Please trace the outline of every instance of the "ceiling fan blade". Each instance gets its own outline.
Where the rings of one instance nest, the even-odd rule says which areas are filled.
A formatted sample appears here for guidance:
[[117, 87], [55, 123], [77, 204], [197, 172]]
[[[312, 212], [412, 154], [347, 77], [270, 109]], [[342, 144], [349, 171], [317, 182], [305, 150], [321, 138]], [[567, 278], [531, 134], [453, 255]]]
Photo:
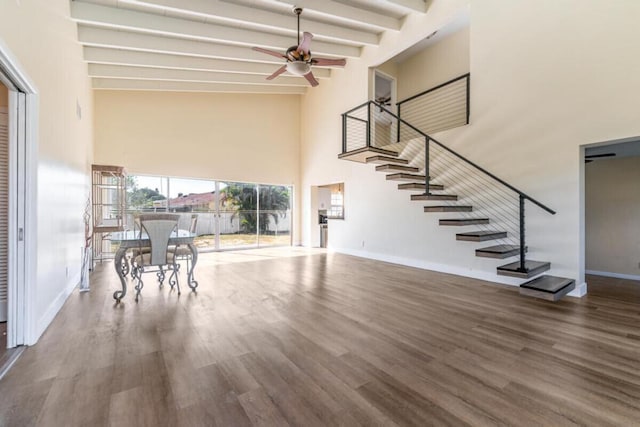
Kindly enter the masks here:
[[313, 36], [312, 34], [308, 32], [304, 32], [303, 34], [303, 38], [302, 42], [298, 45], [297, 51], [300, 52], [304, 53], [305, 55], [309, 55], [310, 43]]
[[281, 67], [272, 74], [265, 79], [270, 80], [271, 80], [277, 77], [286, 71], [286, 65], [284, 65]]
[[277, 57], [281, 59], [283, 58], [286, 59], [286, 56], [281, 53], [266, 49], [265, 49], [258, 47], [252, 47], [253, 50], [263, 53], [271, 55]]
[[345, 66], [346, 64], [346, 59], [344, 58], [339, 59], [321, 58], [314, 57], [311, 61], [312, 65], [319, 66]]
[[310, 72], [304, 75], [305, 79], [309, 82], [312, 87], [315, 87], [319, 85], [319, 83], [315, 78], [312, 72], [310, 70]]

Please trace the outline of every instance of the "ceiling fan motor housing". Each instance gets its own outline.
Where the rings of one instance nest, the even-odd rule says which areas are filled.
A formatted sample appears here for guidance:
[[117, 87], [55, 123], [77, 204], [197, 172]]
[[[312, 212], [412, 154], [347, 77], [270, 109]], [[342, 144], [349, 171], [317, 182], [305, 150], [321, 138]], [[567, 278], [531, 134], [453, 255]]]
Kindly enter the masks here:
[[306, 53], [298, 51], [298, 46], [293, 46], [287, 49], [286, 56], [288, 60], [293, 62], [298, 61], [302, 61], [306, 62], [310, 61], [311, 57], [311, 52]]

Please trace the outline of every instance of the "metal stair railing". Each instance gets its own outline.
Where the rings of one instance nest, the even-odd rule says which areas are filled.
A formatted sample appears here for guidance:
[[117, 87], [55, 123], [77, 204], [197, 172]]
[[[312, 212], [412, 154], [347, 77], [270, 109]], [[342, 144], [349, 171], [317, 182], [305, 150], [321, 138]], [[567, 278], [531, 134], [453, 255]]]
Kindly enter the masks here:
[[[430, 134], [468, 124], [470, 113], [470, 72], [462, 75], [412, 96], [396, 103], [396, 113], [399, 118], [411, 123], [416, 128], [425, 133]], [[397, 130], [397, 141], [400, 142], [400, 126]]]
[[[479, 207], [481, 211], [491, 212], [491, 216], [512, 235], [518, 236], [519, 256], [519, 272], [526, 272], [526, 255], [525, 202], [529, 201], [550, 214], [556, 214], [554, 210], [433, 138], [413, 125], [374, 101], [368, 101], [342, 114], [343, 126], [343, 153], [364, 147], [380, 147], [403, 154], [412, 159], [410, 165], [422, 168], [419, 173], [424, 173], [425, 195], [432, 195], [429, 186], [434, 175], [449, 181], [453, 190], [465, 197], [473, 200], [474, 208]], [[476, 191], [470, 191], [461, 186], [462, 181], [468, 186], [474, 187]], [[490, 198], [490, 203], [484, 202], [481, 198]], [[480, 226], [488, 230], [491, 226]], [[475, 214], [461, 214], [470, 217]], [[517, 215], [517, 219], [512, 218], [513, 214]], [[510, 239], [502, 239], [507, 243]], [[508, 211], [513, 211], [511, 216]]]

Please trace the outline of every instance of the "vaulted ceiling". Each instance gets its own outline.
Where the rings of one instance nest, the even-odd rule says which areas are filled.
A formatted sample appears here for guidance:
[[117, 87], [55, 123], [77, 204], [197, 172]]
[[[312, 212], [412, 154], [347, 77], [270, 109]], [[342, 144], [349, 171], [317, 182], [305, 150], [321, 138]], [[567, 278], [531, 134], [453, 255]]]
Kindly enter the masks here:
[[[304, 8], [301, 18], [301, 30], [314, 34], [311, 46], [312, 55], [330, 58], [359, 58], [363, 46], [376, 46], [385, 31], [399, 31], [408, 13], [426, 13], [427, 7], [425, 0], [287, 0], [72, 0], [71, 15], [78, 25], [78, 35], [95, 89], [271, 93], [300, 94], [307, 90], [309, 84], [304, 78], [286, 73], [272, 80], [265, 79], [284, 64], [285, 60], [252, 50], [254, 46], [284, 53], [290, 47], [297, 44], [297, 22], [292, 10], [295, 5]], [[312, 71], [320, 83], [336, 72], [332, 67], [314, 67]]]

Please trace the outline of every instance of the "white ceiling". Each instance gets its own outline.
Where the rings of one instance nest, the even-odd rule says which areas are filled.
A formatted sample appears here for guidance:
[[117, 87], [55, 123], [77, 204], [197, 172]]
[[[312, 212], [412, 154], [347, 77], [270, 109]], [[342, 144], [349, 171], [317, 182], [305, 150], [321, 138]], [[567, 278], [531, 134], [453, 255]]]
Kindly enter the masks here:
[[[292, 12], [294, 5], [304, 8], [300, 29], [315, 34], [310, 48], [314, 56], [333, 58], [358, 58], [363, 46], [376, 46], [383, 32], [400, 30], [405, 16], [410, 13], [427, 13], [426, 0], [296, 0], [233, 0], [72, 0], [71, 15], [78, 25], [78, 35], [95, 89], [112, 89], [302, 94], [308, 89], [308, 82], [303, 78], [286, 73], [269, 82], [265, 78], [284, 64], [284, 60], [251, 50], [252, 45], [284, 53], [286, 49], [297, 44], [296, 17]], [[313, 72], [320, 83], [336, 71], [328, 67], [313, 67]]]

